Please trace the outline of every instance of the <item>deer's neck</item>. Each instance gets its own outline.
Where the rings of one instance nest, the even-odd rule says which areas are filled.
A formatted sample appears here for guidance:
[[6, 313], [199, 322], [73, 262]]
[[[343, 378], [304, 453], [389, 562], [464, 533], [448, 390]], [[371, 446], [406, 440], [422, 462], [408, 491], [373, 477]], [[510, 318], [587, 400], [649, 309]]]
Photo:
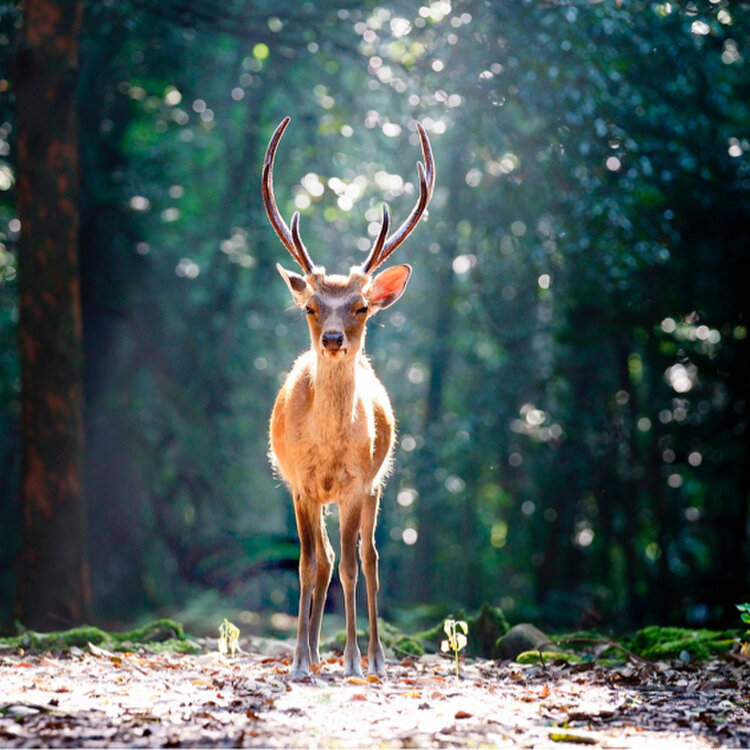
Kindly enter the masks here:
[[318, 424], [322, 432], [328, 433], [339, 432], [352, 424], [355, 414], [355, 403], [357, 395], [357, 371], [359, 355], [351, 359], [331, 360], [317, 356], [313, 388], [313, 410]]

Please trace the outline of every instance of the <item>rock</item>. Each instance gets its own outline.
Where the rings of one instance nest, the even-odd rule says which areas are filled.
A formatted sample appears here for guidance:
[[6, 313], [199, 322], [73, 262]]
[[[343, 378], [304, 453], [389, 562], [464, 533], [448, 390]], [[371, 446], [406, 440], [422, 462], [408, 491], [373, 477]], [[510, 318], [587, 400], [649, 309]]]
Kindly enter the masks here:
[[[497, 643], [497, 651], [500, 659], [513, 659], [521, 653], [535, 649], [543, 644], [549, 644], [551, 638], [530, 623], [522, 623], [512, 627]], [[553, 646], [545, 645], [545, 651], [557, 651]]]
[[292, 658], [295, 650], [295, 641], [251, 636], [248, 640], [245, 650], [268, 658]]

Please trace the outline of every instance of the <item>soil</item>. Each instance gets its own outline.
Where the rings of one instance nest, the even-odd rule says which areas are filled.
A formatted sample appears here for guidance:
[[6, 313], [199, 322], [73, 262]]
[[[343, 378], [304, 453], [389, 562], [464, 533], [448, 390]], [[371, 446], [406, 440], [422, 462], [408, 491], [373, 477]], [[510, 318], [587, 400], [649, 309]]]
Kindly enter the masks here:
[[462, 661], [458, 680], [451, 658], [433, 654], [390, 664], [385, 680], [344, 678], [340, 657], [333, 656], [322, 663], [319, 673], [302, 682], [290, 680], [288, 645], [279, 643], [272, 655], [258, 653], [253, 644], [243, 643], [245, 651], [230, 657], [211, 651], [196, 655], [169, 653], [114, 653], [94, 646], [65, 652], [30, 655], [18, 651], [0, 653], [0, 747], [267, 747], [271, 748], [452, 747], [543, 747], [589, 745], [603, 748], [750, 747], [750, 663], [734, 656], [697, 663], [627, 663], [605, 667], [596, 663], [527, 665], [479, 659]]

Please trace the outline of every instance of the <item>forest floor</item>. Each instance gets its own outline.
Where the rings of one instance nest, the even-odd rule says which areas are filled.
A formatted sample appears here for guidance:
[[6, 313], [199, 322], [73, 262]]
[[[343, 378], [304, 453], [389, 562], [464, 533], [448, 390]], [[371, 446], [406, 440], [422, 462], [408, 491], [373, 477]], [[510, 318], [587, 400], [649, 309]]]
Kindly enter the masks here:
[[603, 748], [750, 747], [750, 663], [728, 658], [692, 663], [624, 664], [606, 667], [592, 663], [528, 665], [477, 659], [462, 662], [460, 679], [456, 679], [451, 659], [433, 654], [390, 664], [386, 680], [344, 679], [340, 658], [325, 660], [319, 673], [304, 682], [293, 682], [288, 675], [288, 644], [280, 642], [274, 652], [257, 653], [253, 645], [243, 644], [245, 651], [230, 658], [209, 650], [197, 655], [166, 653], [113, 653], [94, 646], [34, 655], [0, 651], [0, 747], [279, 747], [302, 748], [421, 747], [511, 747], [530, 748], [590, 745]]

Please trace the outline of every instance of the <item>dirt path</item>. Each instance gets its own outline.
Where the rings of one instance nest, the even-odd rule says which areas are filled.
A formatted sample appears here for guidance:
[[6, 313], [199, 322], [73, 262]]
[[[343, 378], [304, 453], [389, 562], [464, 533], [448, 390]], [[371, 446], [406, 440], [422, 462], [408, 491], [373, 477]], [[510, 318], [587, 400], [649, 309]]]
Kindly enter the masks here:
[[370, 682], [343, 678], [339, 658], [324, 663], [320, 673], [306, 683], [290, 682], [284, 656], [269, 658], [245, 654], [229, 659], [212, 653], [196, 656], [168, 654], [113, 654], [96, 649], [94, 654], [78, 650], [66, 656], [0, 656], [0, 747], [54, 746], [59, 747], [194, 747], [198, 746], [319, 748], [492, 746], [528, 748], [587, 744], [604, 748], [667, 748], [742, 747], [750, 745], [750, 666], [726, 661], [652, 669], [627, 666], [607, 669], [591, 665], [530, 667], [479, 660], [462, 665], [462, 678], [456, 681], [450, 661], [435, 655], [391, 665], [387, 680]]

